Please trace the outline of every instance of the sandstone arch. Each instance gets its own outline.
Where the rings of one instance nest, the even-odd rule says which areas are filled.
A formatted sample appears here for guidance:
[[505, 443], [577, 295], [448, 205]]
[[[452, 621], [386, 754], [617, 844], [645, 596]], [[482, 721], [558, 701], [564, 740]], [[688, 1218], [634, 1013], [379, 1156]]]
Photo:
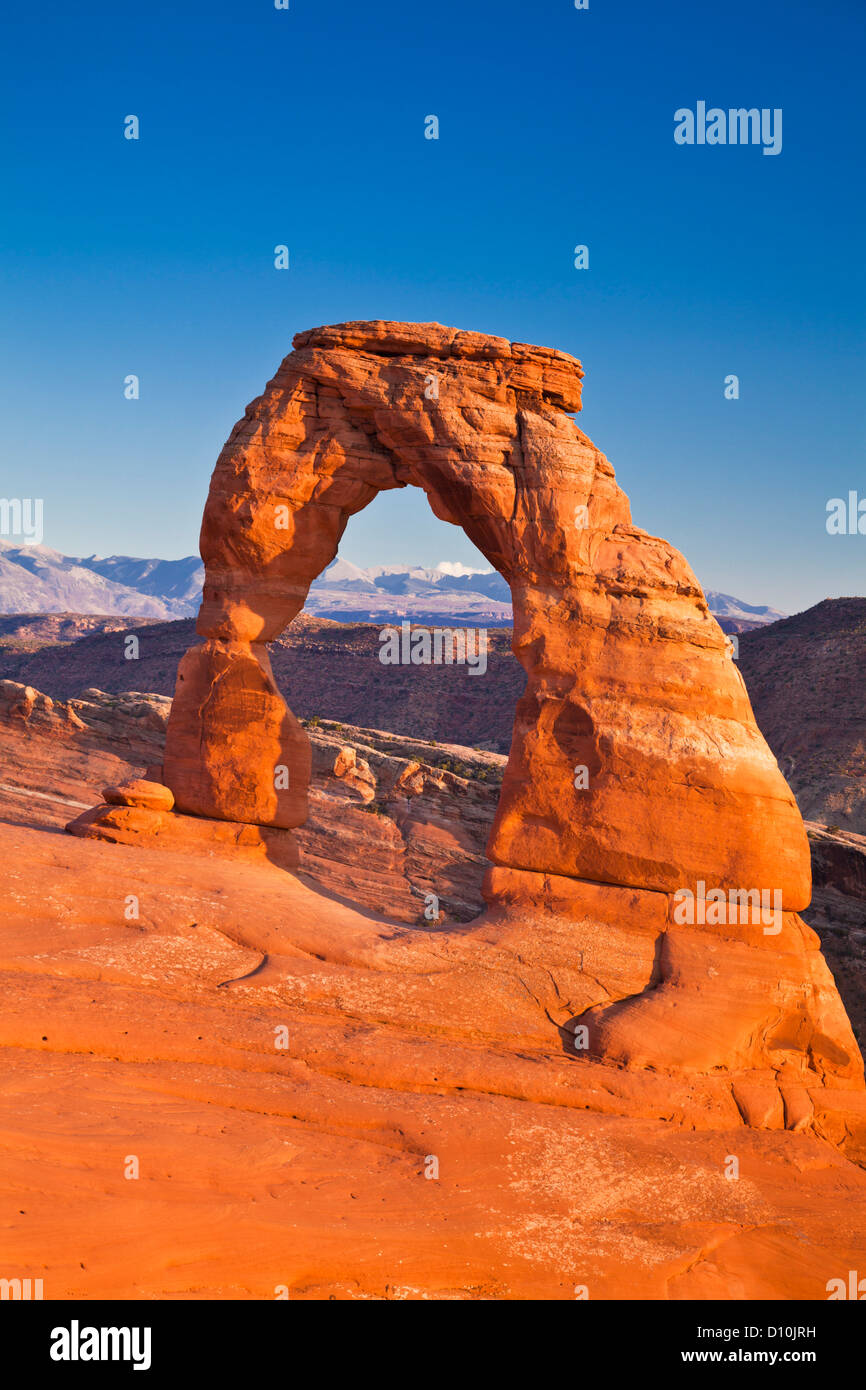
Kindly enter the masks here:
[[[604, 1002], [585, 1012], [596, 1055], [627, 1065], [675, 1070], [764, 1069], [765, 1078], [786, 1068], [791, 1096], [827, 1080], [848, 1089], [862, 1086], [862, 1062], [816, 938], [796, 915], [811, 898], [808, 843], [794, 799], [754, 721], [745, 687], [689, 565], [673, 547], [637, 528], [608, 461], [569, 417], [580, 409], [582, 367], [565, 353], [429, 324], [371, 322], [337, 325], [301, 333], [275, 376], [234, 429], [214, 470], [200, 537], [207, 575], [197, 631], [206, 639], [181, 662], [163, 772], [181, 813], [290, 830], [304, 819], [308, 741], [274, 685], [265, 647], [302, 608], [310, 583], [334, 557], [347, 520], [383, 490], [410, 484], [423, 487], [437, 516], [460, 526], [512, 586], [516, 651], [528, 675], [489, 853], [487, 940], [531, 935], [542, 918], [575, 924], [556, 949], [566, 958], [592, 952]], [[778, 891], [783, 910], [777, 933], [751, 923], [678, 927], [672, 919], [673, 893], [712, 889]], [[575, 764], [590, 768], [589, 788], [574, 788]], [[288, 767], [289, 790], [274, 789], [274, 769]], [[738, 1103], [753, 1116], [763, 1105], [742, 1094]]]
[[[635, 528], [609, 463], [564, 413], [580, 409], [582, 367], [564, 354], [428, 325], [370, 324], [337, 326], [301, 334], [272, 382], [236, 426], [216, 466], [202, 525], [201, 547], [207, 573], [198, 630], [208, 641], [183, 662], [170, 732], [165, 771], [180, 811], [292, 827], [303, 817], [304, 742], [273, 688], [263, 644], [275, 638], [303, 606], [310, 583], [333, 559], [348, 518], [384, 490], [412, 483], [424, 487], [436, 515], [461, 527], [513, 587], [516, 647], [529, 675], [492, 850], [494, 860], [514, 867], [670, 892], [696, 882], [781, 888], [788, 909], [805, 908], [810, 896], [808, 847], [794, 800], [754, 723], [742, 681], [690, 567], [672, 547]], [[594, 775], [584, 795], [571, 786], [577, 761], [593, 765]], [[283, 796], [274, 791], [273, 766], [288, 763], [292, 788]], [[258, 757], [244, 737], [257, 719]], [[438, 377], [438, 399], [424, 395], [429, 377]], [[243, 723], [230, 722], [236, 700], [244, 702]], [[587, 507], [589, 527], [575, 525], [576, 509]]]

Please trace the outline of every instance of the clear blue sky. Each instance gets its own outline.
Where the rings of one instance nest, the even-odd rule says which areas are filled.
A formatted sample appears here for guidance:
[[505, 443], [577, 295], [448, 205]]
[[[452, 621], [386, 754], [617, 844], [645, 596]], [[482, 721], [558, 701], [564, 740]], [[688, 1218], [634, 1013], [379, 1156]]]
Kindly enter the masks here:
[[[225, 436], [289, 349], [294, 332], [317, 323], [372, 318], [431, 320], [559, 347], [580, 356], [586, 371], [582, 426], [613, 461], [637, 522], [683, 549], [705, 586], [793, 611], [829, 595], [865, 593], [866, 537], [826, 535], [826, 499], [866, 488], [864, 421], [864, 8], [860, 0], [732, 0], [724, 5], [598, 0], [577, 12], [572, 0], [294, 1], [285, 13], [266, 1], [75, 5], [53, 1], [4, 18], [0, 131], [3, 334], [1, 496], [45, 497], [45, 543], [65, 551], [179, 556], [194, 551], [210, 472]], [[463, 533], [433, 520], [421, 493], [380, 498], [349, 527], [341, 553], [358, 563], [475, 559]], [[697, 104], [783, 108], [783, 153], [769, 158], [753, 147], [677, 147], [673, 111]], [[133, 112], [142, 122], [139, 142], [123, 139], [123, 118]], [[273, 269], [275, 244], [289, 244], [291, 270]], [[141, 377], [141, 400], [123, 400], [126, 374]], [[590, 270], [573, 269], [574, 244], [590, 246]], [[740, 376], [740, 400], [723, 399], [726, 374]], [[440, 140], [424, 140], [425, 115], [439, 115]]]

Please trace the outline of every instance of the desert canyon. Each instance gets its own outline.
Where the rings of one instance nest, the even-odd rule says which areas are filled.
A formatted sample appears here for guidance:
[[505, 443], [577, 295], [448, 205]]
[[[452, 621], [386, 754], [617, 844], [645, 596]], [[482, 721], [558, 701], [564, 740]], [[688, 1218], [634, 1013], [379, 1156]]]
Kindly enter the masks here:
[[[818, 937], [802, 918], [812, 896], [809, 840], [794, 797], [755, 720], [744, 680], [688, 562], [670, 545], [637, 527], [608, 460], [578, 428], [583, 368], [561, 352], [439, 325], [372, 321], [306, 331], [231, 434], [215, 467], [200, 533], [206, 580], [195, 642], [181, 659], [173, 699], [144, 692], [53, 700], [26, 684], [0, 680], [4, 1092], [2, 1196], [5, 1274], [44, 1279], [46, 1298], [647, 1299], [827, 1299], [827, 1282], [863, 1265], [866, 1248], [866, 1092], [861, 1054]], [[333, 560], [348, 521], [385, 489], [422, 487], [436, 516], [461, 528], [512, 588], [515, 654], [526, 675], [508, 757], [364, 727], [303, 725], [275, 683], [268, 648], [301, 613], [311, 584]], [[770, 919], [729, 908], [755, 892], [777, 905]]]

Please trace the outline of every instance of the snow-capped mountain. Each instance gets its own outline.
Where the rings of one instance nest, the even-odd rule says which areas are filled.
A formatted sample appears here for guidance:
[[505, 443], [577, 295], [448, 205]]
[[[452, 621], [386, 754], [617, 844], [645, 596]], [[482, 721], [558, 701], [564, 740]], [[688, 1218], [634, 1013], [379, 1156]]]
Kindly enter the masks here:
[[[0, 613], [84, 613], [172, 619], [196, 616], [205, 569], [197, 555], [175, 560], [121, 556], [68, 557], [44, 545], [20, 546], [0, 538]], [[477, 569], [449, 560], [429, 567], [395, 564], [363, 568], [339, 557], [313, 583], [306, 606], [308, 613], [337, 620], [384, 622], [406, 618], [414, 621], [499, 626], [511, 624], [511, 597], [508, 584], [494, 569]], [[755, 606], [716, 591], [706, 591], [710, 609], [728, 630], [735, 631], [776, 621], [786, 615], [768, 606]]]
[[729, 595], [706, 589], [705, 594], [710, 610], [717, 619], [722, 617], [757, 625], [774, 622], [788, 615], [768, 605], [753, 606]]
[[104, 559], [95, 555], [86, 558], [68, 557], [44, 545], [18, 546], [0, 538], [0, 613], [50, 613], [65, 612], [125, 615], [166, 619], [193, 617], [198, 609], [204, 569], [198, 556], [175, 561], [115, 556]]
[[386, 621], [401, 619], [501, 626], [510, 624], [512, 618], [510, 589], [505, 580], [494, 570], [476, 570], [455, 562], [442, 562], [432, 567], [397, 565], [376, 566], [364, 569], [338, 558], [311, 586], [306, 608], [315, 615], [346, 621]]

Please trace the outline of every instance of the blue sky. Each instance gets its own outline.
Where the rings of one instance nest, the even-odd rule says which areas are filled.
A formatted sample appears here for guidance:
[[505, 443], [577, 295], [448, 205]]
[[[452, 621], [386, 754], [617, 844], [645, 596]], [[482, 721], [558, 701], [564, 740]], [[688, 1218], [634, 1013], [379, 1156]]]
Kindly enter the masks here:
[[[558, 347], [578, 355], [586, 370], [581, 426], [611, 458], [638, 523], [682, 548], [705, 585], [794, 612], [828, 595], [864, 593], [866, 536], [827, 536], [825, 502], [854, 488], [866, 498], [864, 367], [862, 4], [735, 0], [724, 6], [596, 0], [579, 12], [570, 0], [440, 0], [435, 4], [294, 0], [286, 13], [261, 0], [232, 3], [38, 5], [2, 21], [6, 69], [0, 99], [2, 333], [0, 495], [45, 498], [45, 543], [69, 553], [182, 555], [194, 551], [210, 472], [225, 437], [304, 327], [354, 318], [427, 319]], [[418, 490], [382, 497], [350, 524], [340, 553], [360, 564], [476, 559], [463, 533], [434, 520]], [[755, 147], [677, 147], [673, 139], [675, 109], [708, 105], [783, 108], [783, 152], [770, 158]], [[139, 142], [123, 139], [123, 118], [133, 112], [142, 122]], [[273, 269], [275, 244], [290, 246], [291, 270]], [[573, 269], [573, 246], [589, 245], [590, 270]], [[126, 374], [140, 376], [141, 399], [123, 399]], [[440, 140], [424, 140], [425, 115], [439, 115]], [[724, 400], [724, 378], [739, 375], [740, 400]]]

